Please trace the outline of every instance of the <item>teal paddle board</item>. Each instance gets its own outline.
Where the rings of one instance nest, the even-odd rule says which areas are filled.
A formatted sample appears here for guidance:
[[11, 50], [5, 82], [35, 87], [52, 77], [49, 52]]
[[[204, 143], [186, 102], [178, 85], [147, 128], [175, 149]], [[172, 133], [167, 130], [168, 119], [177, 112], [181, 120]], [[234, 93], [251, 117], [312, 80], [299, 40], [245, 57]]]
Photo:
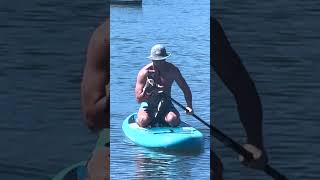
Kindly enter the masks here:
[[201, 132], [184, 122], [181, 122], [178, 127], [157, 127], [143, 128], [139, 126], [136, 122], [137, 117], [137, 113], [133, 113], [124, 120], [122, 126], [123, 131], [126, 136], [127, 137], [136, 144], [144, 147], [151, 148], [157, 148], [171, 150], [176, 150], [181, 152], [186, 151], [184, 152], [198, 150], [202, 149], [203, 140], [203, 136]]

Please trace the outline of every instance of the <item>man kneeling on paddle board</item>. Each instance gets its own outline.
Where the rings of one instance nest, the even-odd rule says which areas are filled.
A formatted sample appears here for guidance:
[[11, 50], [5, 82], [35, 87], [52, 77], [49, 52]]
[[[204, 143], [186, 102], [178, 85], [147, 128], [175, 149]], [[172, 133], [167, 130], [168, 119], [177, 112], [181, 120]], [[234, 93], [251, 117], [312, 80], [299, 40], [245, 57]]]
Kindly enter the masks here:
[[164, 94], [171, 97], [171, 89], [173, 82], [176, 82], [183, 92], [186, 101], [188, 113], [186, 114], [193, 114], [192, 105], [192, 96], [191, 91], [188, 85], [177, 67], [171, 63], [167, 62], [166, 60], [171, 54], [166, 52], [166, 50], [164, 46], [160, 44], [157, 44], [152, 47], [151, 52], [149, 58], [152, 62], [144, 66], [139, 72], [137, 76], [135, 91], [135, 95], [137, 102], [141, 104], [140, 108], [138, 112], [138, 123], [140, 127], [146, 127], [152, 124], [156, 121], [163, 121], [159, 123], [161, 123], [174, 127], [178, 126], [180, 122], [179, 113], [175, 108], [169, 99], [165, 98], [166, 97], [160, 93], [166, 93]]

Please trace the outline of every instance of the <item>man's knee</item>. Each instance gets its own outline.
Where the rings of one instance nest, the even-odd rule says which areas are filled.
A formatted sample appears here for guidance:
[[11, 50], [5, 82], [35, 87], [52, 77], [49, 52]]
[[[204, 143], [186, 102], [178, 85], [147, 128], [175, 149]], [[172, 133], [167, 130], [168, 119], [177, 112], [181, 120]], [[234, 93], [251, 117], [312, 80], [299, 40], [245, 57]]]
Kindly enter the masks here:
[[93, 154], [87, 165], [87, 169], [88, 173], [87, 176], [87, 180], [95, 180], [99, 179], [103, 180], [105, 179], [109, 179], [109, 155], [110, 151], [109, 148], [99, 148], [93, 152]]
[[149, 116], [147, 115], [139, 115], [138, 117], [138, 121], [137, 122], [140, 127], [146, 127], [150, 124], [151, 120]]
[[174, 127], [179, 125], [180, 121], [179, 117], [176, 113], [172, 112], [169, 112], [166, 117], [165, 120], [169, 125]]

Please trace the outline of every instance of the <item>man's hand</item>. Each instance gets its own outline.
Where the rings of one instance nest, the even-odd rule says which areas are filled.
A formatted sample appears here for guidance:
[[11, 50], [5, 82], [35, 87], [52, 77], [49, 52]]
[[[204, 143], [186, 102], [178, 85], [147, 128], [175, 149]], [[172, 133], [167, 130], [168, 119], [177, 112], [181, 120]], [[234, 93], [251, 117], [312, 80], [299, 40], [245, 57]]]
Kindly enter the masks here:
[[186, 114], [191, 115], [193, 115], [194, 114], [193, 109], [187, 106], [186, 109], [188, 110], [184, 112], [186, 112]]
[[155, 86], [154, 87], [155, 84], [153, 79], [151, 79], [147, 78], [145, 85], [143, 89], [143, 93], [147, 95], [151, 95], [153, 90], [154, 90]]
[[251, 144], [246, 144], [242, 146], [248, 151], [252, 153], [254, 160], [249, 161], [245, 160], [243, 156], [239, 155], [239, 160], [246, 166], [254, 169], [258, 169], [263, 170], [267, 164], [268, 159], [266, 153], [262, 150]]
[[153, 76], [155, 72], [155, 70], [149, 69], [147, 70], [146, 71], [146, 76]]
[[144, 94], [151, 95], [155, 93], [159, 93], [163, 91], [164, 86], [162, 86], [158, 84], [155, 83], [153, 79], [150, 79], [148, 77], [145, 85], [143, 89], [143, 93], [144, 92], [146, 93]]

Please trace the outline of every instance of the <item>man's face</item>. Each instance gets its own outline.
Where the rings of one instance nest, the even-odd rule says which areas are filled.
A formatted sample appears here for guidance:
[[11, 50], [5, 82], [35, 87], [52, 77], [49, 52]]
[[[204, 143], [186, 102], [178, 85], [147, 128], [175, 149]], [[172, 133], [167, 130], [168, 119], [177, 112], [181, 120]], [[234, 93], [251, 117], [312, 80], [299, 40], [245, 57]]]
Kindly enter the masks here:
[[154, 60], [152, 61], [154, 66], [158, 67], [162, 64], [164, 64], [162, 63], [166, 60]]

